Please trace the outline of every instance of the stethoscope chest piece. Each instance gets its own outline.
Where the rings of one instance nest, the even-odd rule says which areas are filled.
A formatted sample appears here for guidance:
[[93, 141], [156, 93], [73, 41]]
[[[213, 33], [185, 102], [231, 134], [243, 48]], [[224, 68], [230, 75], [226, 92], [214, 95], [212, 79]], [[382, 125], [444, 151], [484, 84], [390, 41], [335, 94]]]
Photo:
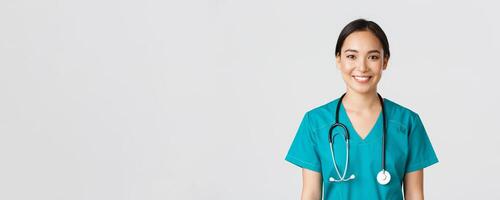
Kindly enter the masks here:
[[381, 170], [377, 175], [377, 180], [379, 184], [384, 185], [385, 185], [390, 182], [391, 176], [389, 172], [385, 170]]

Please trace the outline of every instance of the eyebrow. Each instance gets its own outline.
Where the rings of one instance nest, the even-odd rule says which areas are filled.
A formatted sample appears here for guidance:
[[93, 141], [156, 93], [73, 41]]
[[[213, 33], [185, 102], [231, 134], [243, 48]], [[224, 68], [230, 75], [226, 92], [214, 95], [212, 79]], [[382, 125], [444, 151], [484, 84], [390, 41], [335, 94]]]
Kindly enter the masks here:
[[[358, 51], [353, 49], [347, 49], [343, 52], [351, 52], [358, 53]], [[380, 51], [378, 50], [371, 50], [367, 52], [370, 53], [379, 53], [380, 55]]]

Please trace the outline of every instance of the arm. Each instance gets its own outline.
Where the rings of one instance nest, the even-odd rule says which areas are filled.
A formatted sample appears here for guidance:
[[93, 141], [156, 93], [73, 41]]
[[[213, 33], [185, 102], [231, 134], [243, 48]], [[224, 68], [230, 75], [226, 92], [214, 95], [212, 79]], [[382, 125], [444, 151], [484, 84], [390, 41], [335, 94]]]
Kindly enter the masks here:
[[301, 200], [321, 200], [322, 196], [322, 177], [320, 173], [307, 169], [303, 168], [302, 172], [303, 180], [303, 186], [302, 191]]
[[404, 180], [404, 195], [406, 200], [423, 200], [424, 198], [423, 185], [423, 169], [420, 170], [412, 172], [406, 174]]

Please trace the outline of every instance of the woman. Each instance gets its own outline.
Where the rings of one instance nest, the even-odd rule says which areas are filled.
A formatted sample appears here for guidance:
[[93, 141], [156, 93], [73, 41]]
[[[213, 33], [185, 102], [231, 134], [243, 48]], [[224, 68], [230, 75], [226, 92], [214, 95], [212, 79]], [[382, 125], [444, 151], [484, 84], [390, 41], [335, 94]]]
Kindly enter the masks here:
[[[346, 85], [346, 92], [340, 97], [326, 104], [310, 110], [305, 114], [291, 146], [285, 159], [290, 162], [302, 168], [303, 183], [302, 200], [320, 200], [323, 195], [325, 200], [340, 199], [403, 199], [414, 200], [423, 199], [423, 169], [438, 162], [437, 158], [419, 115], [411, 110], [381, 96], [377, 91], [377, 85], [382, 76], [382, 71], [386, 70], [390, 54], [388, 41], [384, 32], [375, 22], [359, 19], [349, 23], [340, 33], [335, 50], [337, 67], [340, 71]], [[401, 189], [404, 185], [404, 195]]]

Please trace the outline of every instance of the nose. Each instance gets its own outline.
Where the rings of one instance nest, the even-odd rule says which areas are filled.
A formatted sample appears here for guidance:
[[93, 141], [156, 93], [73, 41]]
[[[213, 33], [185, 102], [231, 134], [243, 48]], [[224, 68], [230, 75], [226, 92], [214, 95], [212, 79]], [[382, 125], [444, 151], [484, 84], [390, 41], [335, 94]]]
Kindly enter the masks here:
[[367, 60], [365, 59], [361, 60], [360, 60], [358, 64], [358, 67], [357, 67], [359, 71], [364, 72], [366, 72], [368, 68], [367, 66], [367, 62], [366, 64]]

